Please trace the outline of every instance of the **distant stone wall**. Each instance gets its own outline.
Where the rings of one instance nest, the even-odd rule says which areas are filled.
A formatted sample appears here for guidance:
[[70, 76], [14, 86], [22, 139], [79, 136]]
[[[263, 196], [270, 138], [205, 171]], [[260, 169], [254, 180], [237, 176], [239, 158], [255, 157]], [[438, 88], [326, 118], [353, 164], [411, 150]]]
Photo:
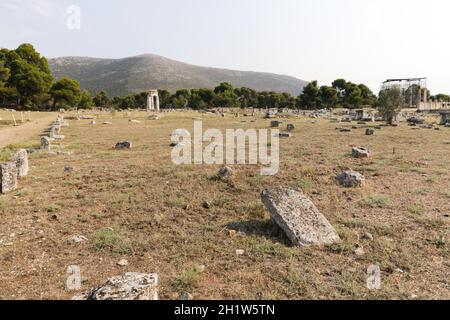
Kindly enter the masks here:
[[426, 102], [421, 102], [418, 109], [421, 111], [432, 110], [438, 110], [449, 109], [450, 111], [450, 102], [430, 101]]

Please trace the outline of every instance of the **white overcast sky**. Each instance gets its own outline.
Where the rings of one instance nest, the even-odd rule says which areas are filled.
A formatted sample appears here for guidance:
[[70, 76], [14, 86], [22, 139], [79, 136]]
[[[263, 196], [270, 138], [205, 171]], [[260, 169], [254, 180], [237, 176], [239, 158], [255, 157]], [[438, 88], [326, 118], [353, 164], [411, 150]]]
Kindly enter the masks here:
[[[444, 0], [220, 0], [0, 0], [0, 47], [15, 48], [21, 43], [28, 42], [34, 44], [39, 51], [47, 57], [72, 56], [84, 56], [118, 58], [147, 53], [153, 53], [194, 64], [235, 69], [272, 72], [291, 75], [306, 80], [318, 80], [320, 84], [329, 84], [332, 80], [342, 77], [354, 82], [368, 84], [374, 91], [378, 91], [380, 82], [388, 78], [409, 77], [428, 77], [428, 85], [433, 93], [450, 93], [450, 40], [450, 1]], [[67, 9], [71, 5], [77, 5], [81, 10], [81, 30], [71, 31], [66, 27]]]

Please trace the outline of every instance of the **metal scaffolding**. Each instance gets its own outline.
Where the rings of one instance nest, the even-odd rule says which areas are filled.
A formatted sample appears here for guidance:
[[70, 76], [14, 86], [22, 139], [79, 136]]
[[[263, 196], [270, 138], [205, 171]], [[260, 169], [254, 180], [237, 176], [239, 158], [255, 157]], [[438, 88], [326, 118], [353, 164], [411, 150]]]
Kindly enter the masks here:
[[381, 86], [381, 91], [393, 88], [399, 88], [401, 91], [405, 99], [405, 104], [411, 107], [418, 107], [421, 102], [426, 102], [427, 98], [426, 96], [428, 91], [427, 88], [427, 78], [406, 78], [404, 79], [389, 79], [383, 82]]

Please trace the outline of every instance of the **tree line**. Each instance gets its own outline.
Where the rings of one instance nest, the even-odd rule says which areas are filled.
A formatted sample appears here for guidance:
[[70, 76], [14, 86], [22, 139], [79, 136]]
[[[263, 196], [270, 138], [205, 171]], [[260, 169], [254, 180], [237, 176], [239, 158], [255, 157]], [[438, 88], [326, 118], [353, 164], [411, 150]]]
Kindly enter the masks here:
[[[147, 100], [147, 92], [137, 93], [122, 97], [109, 97], [106, 92], [100, 91], [93, 96], [90, 92], [81, 88], [78, 81], [65, 77], [55, 80], [49, 68], [47, 59], [37, 52], [31, 44], [22, 44], [16, 50], [0, 49], [0, 106], [21, 110], [54, 110], [74, 108], [85, 109], [96, 107], [101, 108], [132, 109], [145, 108]], [[336, 108], [340, 107], [352, 109], [367, 106], [378, 106], [379, 100], [375, 94], [364, 84], [355, 84], [344, 79], [337, 79], [329, 86], [319, 86], [317, 81], [313, 81], [304, 87], [303, 92], [297, 97], [287, 93], [280, 93], [269, 91], [260, 92], [246, 87], [235, 88], [229, 83], [223, 82], [213, 89], [204, 88], [198, 89], [182, 89], [172, 93], [166, 90], [159, 90], [161, 108], [172, 108], [176, 109], [187, 108], [198, 110], [211, 107], [222, 108], [290, 108], [309, 109]], [[450, 101], [449, 95], [439, 94], [432, 98]]]

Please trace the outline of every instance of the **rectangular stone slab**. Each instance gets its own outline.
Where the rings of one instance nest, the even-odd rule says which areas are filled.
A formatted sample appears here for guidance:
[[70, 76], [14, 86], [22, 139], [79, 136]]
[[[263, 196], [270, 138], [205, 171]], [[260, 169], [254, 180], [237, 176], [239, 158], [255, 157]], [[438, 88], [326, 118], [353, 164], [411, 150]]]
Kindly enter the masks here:
[[321, 245], [331, 244], [341, 240], [333, 227], [317, 208], [311, 200], [302, 193], [296, 190], [287, 188], [276, 188], [272, 189], [264, 190], [261, 195], [262, 201], [268, 210], [273, 221], [280, 226], [294, 245], [304, 246]]

